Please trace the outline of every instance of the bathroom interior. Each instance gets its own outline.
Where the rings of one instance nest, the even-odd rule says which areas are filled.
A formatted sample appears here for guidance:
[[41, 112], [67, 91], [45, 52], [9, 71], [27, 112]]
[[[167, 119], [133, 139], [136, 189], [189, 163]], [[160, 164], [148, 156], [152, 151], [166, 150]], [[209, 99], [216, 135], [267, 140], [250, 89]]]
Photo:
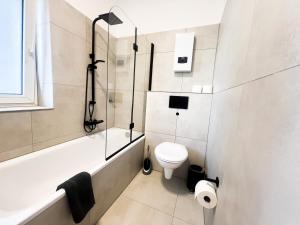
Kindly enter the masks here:
[[300, 97], [300, 0], [188, 0], [184, 1], [176, 0], [11, 0], [0, 3], [0, 118], [0, 225], [221, 225], [299, 225], [300, 177], [300, 107], [296, 104]]

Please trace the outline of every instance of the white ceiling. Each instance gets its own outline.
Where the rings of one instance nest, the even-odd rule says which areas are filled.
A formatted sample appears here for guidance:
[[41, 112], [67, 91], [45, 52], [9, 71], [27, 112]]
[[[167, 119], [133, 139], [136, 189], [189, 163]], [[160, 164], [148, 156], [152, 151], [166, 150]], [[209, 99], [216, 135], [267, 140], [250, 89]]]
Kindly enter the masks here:
[[[65, 0], [68, 2], [74, 7], [83, 13], [83, 14], [92, 19], [96, 17], [100, 14], [108, 12], [112, 6], [118, 5], [134, 23], [139, 28], [139, 32], [143, 34], [148, 33], [152, 33], [183, 28], [201, 26], [219, 23], [221, 20], [226, 2], [226, 0]], [[129, 36], [125, 33], [119, 36]]]

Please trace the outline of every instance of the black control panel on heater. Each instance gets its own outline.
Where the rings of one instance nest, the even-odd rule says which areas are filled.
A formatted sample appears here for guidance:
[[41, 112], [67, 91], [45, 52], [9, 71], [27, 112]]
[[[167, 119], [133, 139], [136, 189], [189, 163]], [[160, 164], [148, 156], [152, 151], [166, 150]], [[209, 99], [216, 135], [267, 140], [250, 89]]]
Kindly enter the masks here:
[[183, 64], [187, 63], [188, 59], [188, 57], [178, 57], [178, 62], [179, 64]]
[[188, 109], [188, 107], [189, 97], [185, 96], [170, 96], [169, 99], [169, 108], [184, 109]]

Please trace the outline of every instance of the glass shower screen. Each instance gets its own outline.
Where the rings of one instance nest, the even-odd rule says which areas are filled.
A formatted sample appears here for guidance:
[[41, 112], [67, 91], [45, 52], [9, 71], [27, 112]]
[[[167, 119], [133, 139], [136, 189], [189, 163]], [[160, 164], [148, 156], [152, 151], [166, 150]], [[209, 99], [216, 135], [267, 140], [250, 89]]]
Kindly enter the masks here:
[[[107, 62], [107, 89], [106, 98], [107, 96], [106, 119], [107, 123], [106, 124], [106, 139], [105, 158], [108, 159], [112, 157], [121, 151], [138, 138], [142, 136], [144, 131], [142, 127], [143, 122], [136, 122], [136, 107], [138, 107], [137, 102], [143, 101], [143, 106], [145, 93], [143, 90], [143, 97], [137, 96], [136, 91], [137, 89], [141, 89], [137, 83], [137, 63], [139, 56], [136, 46], [138, 45], [137, 28], [120, 8], [114, 6], [110, 11], [109, 23], [107, 29], [108, 33]], [[144, 108], [140, 117], [143, 117]], [[145, 78], [143, 73], [143, 80]], [[144, 91], [144, 84], [142, 88]]]

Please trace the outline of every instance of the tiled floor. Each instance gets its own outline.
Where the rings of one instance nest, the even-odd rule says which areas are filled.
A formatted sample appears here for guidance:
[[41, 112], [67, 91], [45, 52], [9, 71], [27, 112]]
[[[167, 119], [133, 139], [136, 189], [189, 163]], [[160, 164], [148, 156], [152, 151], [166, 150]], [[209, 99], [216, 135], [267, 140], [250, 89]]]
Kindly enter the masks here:
[[98, 222], [97, 225], [179, 225], [204, 225], [203, 212], [202, 207], [200, 207], [194, 199], [193, 195], [187, 189], [184, 181], [175, 177], [168, 181], [163, 178], [163, 174], [153, 171], [150, 176], [145, 176], [140, 172], [116, 201], [112, 206]]

